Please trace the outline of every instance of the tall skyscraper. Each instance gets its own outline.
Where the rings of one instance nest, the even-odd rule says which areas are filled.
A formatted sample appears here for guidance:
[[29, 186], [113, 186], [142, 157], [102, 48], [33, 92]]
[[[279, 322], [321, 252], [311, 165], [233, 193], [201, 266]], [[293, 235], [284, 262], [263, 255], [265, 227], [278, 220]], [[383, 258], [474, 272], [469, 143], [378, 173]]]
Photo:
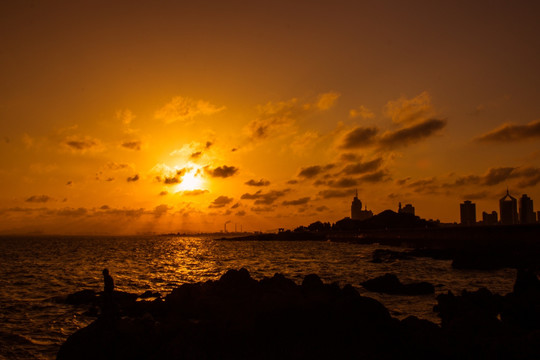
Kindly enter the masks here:
[[460, 212], [461, 224], [464, 225], [472, 225], [476, 224], [476, 204], [471, 202], [472, 201], [466, 200], [468, 201], [464, 201], [464, 203], [460, 204]]
[[523, 194], [521, 198], [519, 200], [519, 215], [520, 223], [524, 224], [528, 224], [533, 223], [536, 221], [536, 217], [533, 208], [533, 200], [526, 195], [528, 194]]
[[509, 192], [507, 188], [507, 192], [504, 197], [500, 199], [499, 203], [500, 207], [500, 218], [501, 224], [506, 225], [518, 224], [517, 202], [516, 198], [512, 197]]

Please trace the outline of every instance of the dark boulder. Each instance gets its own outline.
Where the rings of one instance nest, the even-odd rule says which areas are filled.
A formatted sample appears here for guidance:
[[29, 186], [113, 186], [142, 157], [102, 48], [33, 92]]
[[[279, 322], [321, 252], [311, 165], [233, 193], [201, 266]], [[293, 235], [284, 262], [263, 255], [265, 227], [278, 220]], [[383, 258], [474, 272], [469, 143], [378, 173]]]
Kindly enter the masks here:
[[420, 319], [415, 316], [410, 316], [400, 321], [399, 326], [403, 348], [403, 358], [435, 359], [448, 359], [448, 354], [447, 345], [442, 331], [440, 327], [433, 323], [424, 319]]
[[302, 283], [302, 289], [308, 292], [316, 292], [323, 291], [324, 285], [322, 281], [318, 275], [314, 274], [310, 274], [306, 276], [305, 276]]
[[540, 281], [535, 273], [530, 270], [522, 269], [518, 270], [516, 279], [512, 293], [507, 294], [504, 298], [503, 307], [500, 314], [503, 322], [522, 328], [535, 331], [540, 331]]
[[67, 296], [65, 302], [68, 304], [72, 305], [76, 305], [89, 304], [96, 303], [98, 299], [97, 293], [93, 290], [89, 289], [85, 289], [85, 290], [78, 291]]
[[540, 292], [540, 281], [534, 271], [527, 269], [518, 269], [513, 289], [513, 293], [518, 296], [523, 295], [538, 293]]

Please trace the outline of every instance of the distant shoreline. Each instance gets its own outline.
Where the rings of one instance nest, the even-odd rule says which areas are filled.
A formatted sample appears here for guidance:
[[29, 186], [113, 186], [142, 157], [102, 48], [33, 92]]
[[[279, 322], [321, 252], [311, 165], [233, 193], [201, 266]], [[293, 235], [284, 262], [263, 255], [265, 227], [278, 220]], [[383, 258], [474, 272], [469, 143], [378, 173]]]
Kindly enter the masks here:
[[516, 244], [540, 244], [540, 224], [528, 224], [526, 225], [457, 226], [452, 226], [425, 228], [402, 228], [380, 229], [362, 229], [357, 232], [334, 231], [322, 232], [313, 232], [307, 231], [301, 232], [287, 231], [276, 233], [254, 233], [243, 236], [236, 236], [232, 233], [217, 240], [287, 240], [291, 241], [298, 240], [326, 240], [344, 242], [365, 243], [386, 242], [390, 245], [394, 244], [398, 246], [408, 243], [420, 245], [450, 246], [463, 245], [473, 242], [479, 245], [487, 241], [486, 245], [493, 245], [493, 242], [501, 242], [512, 241]]

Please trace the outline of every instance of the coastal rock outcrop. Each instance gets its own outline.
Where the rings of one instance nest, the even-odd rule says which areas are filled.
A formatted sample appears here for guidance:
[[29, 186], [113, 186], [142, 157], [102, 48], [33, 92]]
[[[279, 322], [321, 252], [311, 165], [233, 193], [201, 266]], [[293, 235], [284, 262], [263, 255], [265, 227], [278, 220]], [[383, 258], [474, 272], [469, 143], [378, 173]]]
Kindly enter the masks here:
[[133, 297], [120, 304], [116, 316], [101, 317], [88, 326], [72, 334], [60, 348], [56, 359], [276, 359], [349, 358], [392, 359], [412, 358], [419, 359], [481, 359], [492, 358], [525, 359], [540, 358], [540, 329], [538, 280], [533, 272], [520, 272], [514, 293], [505, 296], [495, 295], [484, 289], [455, 296], [451, 293], [439, 295], [436, 310], [441, 318], [441, 326], [412, 316], [400, 321], [390, 316], [388, 310], [379, 302], [371, 298], [362, 296], [350, 285], [326, 284], [316, 275], [307, 275], [300, 286], [279, 274], [258, 281], [252, 278], [246, 269], [227, 271], [219, 280], [180, 285], [165, 297], [149, 301], [136, 301]]
[[399, 339], [400, 324], [379, 301], [361, 296], [350, 284], [342, 288], [336, 284], [326, 284], [316, 275], [307, 275], [300, 286], [279, 274], [259, 281], [252, 279], [247, 270], [228, 270], [218, 281], [181, 285], [161, 300], [133, 302], [129, 308], [121, 309], [123, 316], [112, 318], [100, 318], [90, 325], [70, 336], [60, 349], [57, 359], [90, 359], [103, 358], [126, 359], [149, 359], [204, 358], [211, 359], [342, 358], [355, 354], [359, 357], [396, 357], [400, 347], [389, 346]]
[[433, 308], [441, 319], [441, 328], [450, 346], [452, 357], [457, 358], [462, 354], [467, 354], [468, 358], [535, 359], [540, 358], [540, 291], [538, 278], [532, 271], [520, 269], [518, 273], [513, 292], [503, 296], [495, 294], [484, 288], [473, 291], [463, 291], [460, 296], [455, 295], [450, 291], [437, 297], [438, 304]]

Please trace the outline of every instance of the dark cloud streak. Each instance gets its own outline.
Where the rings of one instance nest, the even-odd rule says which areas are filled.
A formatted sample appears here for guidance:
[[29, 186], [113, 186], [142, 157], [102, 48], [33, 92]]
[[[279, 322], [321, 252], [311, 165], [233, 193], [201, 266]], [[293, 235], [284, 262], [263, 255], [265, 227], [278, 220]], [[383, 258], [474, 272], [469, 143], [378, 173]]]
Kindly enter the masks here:
[[480, 136], [476, 138], [477, 141], [482, 142], [513, 142], [540, 137], [540, 120], [536, 120], [529, 123], [525, 125], [519, 125], [505, 124], [500, 127]]

